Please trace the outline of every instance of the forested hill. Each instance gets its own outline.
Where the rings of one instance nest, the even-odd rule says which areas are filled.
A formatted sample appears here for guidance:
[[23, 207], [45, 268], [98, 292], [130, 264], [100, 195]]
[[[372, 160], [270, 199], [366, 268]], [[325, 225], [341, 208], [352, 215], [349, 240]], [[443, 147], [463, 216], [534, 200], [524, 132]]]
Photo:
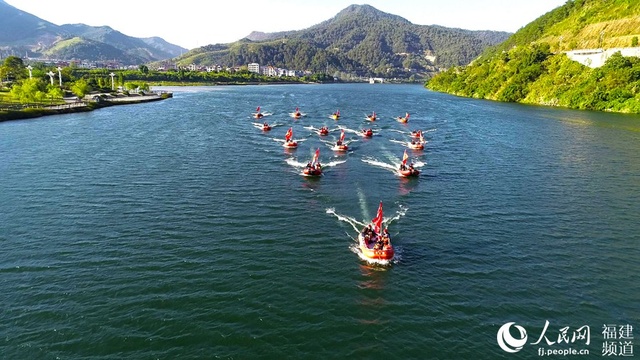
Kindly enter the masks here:
[[333, 73], [342, 72], [369, 76], [398, 77], [435, 72], [444, 67], [467, 64], [489, 46], [497, 44], [509, 37], [510, 33], [489, 31], [473, 31], [436, 26], [416, 25], [401, 17], [380, 11], [369, 5], [351, 5], [330, 19], [306, 29], [269, 34], [254, 32], [244, 39], [235, 43], [210, 45], [193, 50], [176, 60], [178, 64], [185, 64], [238, 66], [254, 62], [283, 68]]
[[640, 34], [640, 0], [569, 0], [564, 5], [549, 12], [522, 28], [503, 43], [488, 49], [469, 66], [452, 68], [432, 78], [425, 86], [431, 89], [463, 96], [505, 101], [548, 105], [582, 109], [640, 113], [640, 60], [636, 57], [624, 57], [619, 54], [611, 57], [601, 68], [591, 68], [569, 59], [565, 52], [580, 49], [603, 49], [637, 47]]

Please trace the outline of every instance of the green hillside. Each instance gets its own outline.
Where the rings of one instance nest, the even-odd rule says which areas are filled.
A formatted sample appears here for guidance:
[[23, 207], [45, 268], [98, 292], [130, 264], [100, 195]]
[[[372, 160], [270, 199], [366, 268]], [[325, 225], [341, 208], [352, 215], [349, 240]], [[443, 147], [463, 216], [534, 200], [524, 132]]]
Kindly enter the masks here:
[[540, 17], [520, 30], [503, 43], [489, 49], [469, 66], [455, 67], [436, 76], [427, 82], [426, 86], [432, 90], [446, 92], [462, 96], [503, 101], [559, 106], [580, 109], [640, 113], [640, 59], [634, 57], [612, 56], [603, 67], [592, 69], [569, 59], [563, 51], [593, 48], [619, 48], [637, 46], [640, 35], [640, 2], [633, 0], [570, 0], [562, 6]]
[[202, 65], [220, 64], [226, 66], [239, 66], [254, 62], [267, 65], [292, 69], [334, 73], [345, 72], [368, 76], [395, 77], [428, 76], [445, 67], [467, 64], [488, 47], [504, 41], [510, 34], [502, 32], [484, 31], [473, 31], [435, 26], [416, 25], [401, 17], [380, 11], [368, 5], [351, 5], [330, 19], [304, 30], [267, 34], [254, 32], [247, 38], [231, 44], [217, 44], [195, 49], [174, 60], [180, 65], [187, 66], [191, 64]]

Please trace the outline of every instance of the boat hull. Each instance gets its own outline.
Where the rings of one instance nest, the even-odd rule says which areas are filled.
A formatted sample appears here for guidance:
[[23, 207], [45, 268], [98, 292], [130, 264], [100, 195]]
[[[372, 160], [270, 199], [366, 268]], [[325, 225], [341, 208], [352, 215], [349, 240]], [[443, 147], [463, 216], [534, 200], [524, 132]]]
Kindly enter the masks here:
[[373, 260], [390, 260], [394, 258], [395, 252], [392, 245], [384, 249], [374, 249], [369, 245], [365, 243], [364, 238], [361, 233], [358, 237], [359, 241], [359, 245], [362, 255], [367, 258]]
[[419, 170], [415, 169], [407, 169], [405, 170], [398, 170], [398, 174], [403, 177], [415, 177], [419, 176], [420, 172]]
[[304, 176], [313, 177], [318, 177], [322, 175], [322, 170], [318, 169], [313, 169], [305, 168], [302, 173]]
[[285, 142], [283, 145], [283, 147], [290, 149], [298, 148], [296, 147], [298, 146], [297, 142]]

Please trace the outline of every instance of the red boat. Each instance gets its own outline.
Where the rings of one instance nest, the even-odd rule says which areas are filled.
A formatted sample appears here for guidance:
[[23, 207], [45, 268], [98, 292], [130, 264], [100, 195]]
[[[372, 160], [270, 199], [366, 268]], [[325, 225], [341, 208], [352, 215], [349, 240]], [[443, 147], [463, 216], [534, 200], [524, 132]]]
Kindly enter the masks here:
[[344, 152], [348, 151], [348, 145], [344, 143], [345, 134], [344, 130], [341, 130], [341, 134], [340, 138], [333, 147], [333, 150], [336, 151]]
[[270, 131], [272, 128], [269, 124], [265, 122], [262, 127], [262, 130], [265, 131]]
[[305, 176], [313, 177], [317, 177], [322, 175], [322, 167], [318, 159], [319, 159], [319, 156], [320, 152], [318, 148], [315, 153], [311, 162], [309, 162], [305, 168], [302, 173]]
[[362, 129], [362, 136], [367, 137], [372, 137], [373, 135], [372, 129], [368, 128], [370, 129]]
[[256, 119], [261, 119], [265, 116], [260, 112], [260, 107], [258, 106], [256, 110], [256, 113], [253, 114], [253, 117]]
[[318, 135], [325, 136], [329, 134], [329, 130], [328, 129], [326, 126], [324, 126], [317, 130], [316, 131], [316, 132]]
[[322, 171], [320, 167], [315, 167], [317, 168], [305, 168], [303, 171], [303, 175], [306, 176], [316, 176], [314, 177], [320, 176], [322, 175]]
[[306, 166], [302, 171], [302, 175], [307, 176], [321, 176], [322, 174], [322, 167], [318, 159], [319, 159], [320, 150], [318, 148], [315, 153], [312, 159]]
[[409, 119], [410, 115], [409, 113], [406, 113], [405, 117], [397, 117], [397, 121], [401, 122], [402, 123], [407, 123]]
[[398, 174], [403, 177], [414, 177], [419, 175], [420, 171], [414, 168], [412, 163], [408, 166], [407, 167], [406, 163], [409, 157], [405, 149], [403, 156], [403, 158], [398, 170]]
[[423, 136], [422, 131], [420, 130], [415, 130], [417, 131], [412, 131], [411, 133], [411, 137], [414, 138], [422, 138]]
[[393, 259], [395, 252], [390, 240], [386, 227], [383, 232], [381, 228], [382, 227], [383, 215], [382, 203], [381, 201], [376, 216], [366, 228], [358, 235], [359, 247], [363, 256], [368, 259], [377, 260], [382, 260], [387, 261]]
[[291, 114], [289, 115], [295, 119], [298, 119], [302, 117], [303, 115], [299, 110], [299, 109], [297, 106], [295, 110], [293, 113], [289, 113]]
[[398, 174], [403, 177], [414, 177], [419, 175], [420, 173], [420, 171], [410, 166], [404, 169], [400, 169], [398, 170]]
[[297, 148], [297, 144], [298, 145], [296, 141], [292, 140], [293, 132], [291, 126], [286, 133], [285, 136], [285, 141], [282, 145], [286, 148]]
[[415, 150], [422, 150], [424, 149], [424, 145], [423, 143], [418, 141], [414, 141], [412, 140], [407, 146], [412, 149]]

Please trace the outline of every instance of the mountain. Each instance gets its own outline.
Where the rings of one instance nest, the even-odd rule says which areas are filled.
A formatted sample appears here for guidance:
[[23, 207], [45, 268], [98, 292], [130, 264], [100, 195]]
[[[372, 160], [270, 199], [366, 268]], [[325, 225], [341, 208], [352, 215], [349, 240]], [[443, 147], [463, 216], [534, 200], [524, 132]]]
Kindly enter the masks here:
[[[613, 55], [600, 67], [589, 67], [572, 60], [565, 51], [583, 49], [573, 52], [607, 55], [602, 49], [637, 47], [640, 34], [640, 2], [636, 0], [568, 0], [564, 5], [545, 14], [522, 28], [503, 43], [489, 49], [470, 65], [451, 69], [436, 76], [427, 82], [427, 88], [463, 96], [504, 101], [558, 106], [581, 109], [640, 113], [640, 57], [623, 57], [621, 52]], [[640, 48], [636, 48], [633, 52], [640, 53]]]
[[239, 66], [254, 62], [285, 68], [318, 72], [346, 72], [361, 75], [391, 77], [408, 77], [414, 74], [426, 75], [454, 65], [467, 64], [489, 46], [494, 45], [508, 38], [509, 33], [489, 31], [474, 31], [436, 26], [416, 25], [401, 17], [380, 11], [369, 5], [350, 5], [332, 18], [303, 30], [272, 33], [253, 32], [243, 39], [235, 43], [210, 45], [195, 49], [174, 60], [180, 65], [210, 65]]
[[169, 58], [175, 57], [187, 51], [187, 49], [169, 43], [158, 37], [148, 38], [137, 38], [128, 36], [107, 26], [95, 27], [82, 24], [71, 24], [59, 26], [20, 10], [8, 4], [4, 0], [0, 0], [0, 54], [15, 54], [20, 56], [26, 53], [30, 57], [43, 57], [66, 60], [72, 59], [93, 61], [116, 60], [128, 65], [136, 65]]

